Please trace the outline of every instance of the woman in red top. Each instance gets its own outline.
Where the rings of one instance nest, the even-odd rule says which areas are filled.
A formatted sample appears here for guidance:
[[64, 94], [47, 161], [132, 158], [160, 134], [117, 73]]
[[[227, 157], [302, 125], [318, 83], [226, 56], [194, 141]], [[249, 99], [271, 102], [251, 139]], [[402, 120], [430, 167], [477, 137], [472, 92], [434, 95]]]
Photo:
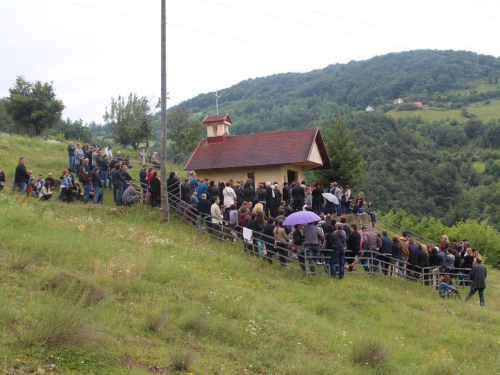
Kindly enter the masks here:
[[446, 250], [448, 249], [450, 245], [449, 244], [449, 240], [447, 235], [443, 235], [442, 238], [442, 242], [440, 246], [440, 250]]
[[149, 188], [151, 187], [151, 179], [153, 176], [154, 169], [155, 168], [151, 167], [148, 169], [147, 180]]

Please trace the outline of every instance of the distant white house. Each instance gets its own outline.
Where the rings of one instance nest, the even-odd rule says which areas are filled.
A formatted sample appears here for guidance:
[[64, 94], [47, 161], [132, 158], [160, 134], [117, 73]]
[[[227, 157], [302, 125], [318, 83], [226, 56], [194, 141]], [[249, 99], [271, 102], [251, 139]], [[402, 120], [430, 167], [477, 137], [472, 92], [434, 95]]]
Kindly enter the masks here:
[[414, 102], [413, 104], [419, 107], [422, 107], [423, 105], [423, 103], [421, 102]]
[[398, 98], [393, 100], [393, 104], [399, 104], [397, 105], [401, 104], [404, 104], [404, 102], [402, 98]]
[[365, 110], [366, 112], [370, 112], [375, 111], [375, 108], [371, 106], [367, 106]]

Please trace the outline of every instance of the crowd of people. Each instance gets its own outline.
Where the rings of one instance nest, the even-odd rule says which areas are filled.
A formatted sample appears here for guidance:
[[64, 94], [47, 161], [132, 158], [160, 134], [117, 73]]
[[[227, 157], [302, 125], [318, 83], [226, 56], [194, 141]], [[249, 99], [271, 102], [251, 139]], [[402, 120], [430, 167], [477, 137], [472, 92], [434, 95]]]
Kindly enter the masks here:
[[[45, 178], [41, 173], [35, 176], [32, 171], [26, 168], [26, 158], [20, 157], [16, 169], [12, 189], [24, 194], [44, 200], [49, 200], [58, 192], [57, 199], [64, 202], [82, 201], [85, 205], [91, 200], [95, 206], [101, 201], [105, 190], [112, 190], [114, 199], [117, 206], [121, 206], [124, 201], [128, 202], [132, 197], [137, 197], [138, 191], [128, 171], [132, 166], [128, 157], [123, 157], [120, 151], [113, 155], [111, 146], [106, 147], [103, 152], [95, 140], [91, 146], [87, 143], [83, 145], [70, 141], [67, 147], [69, 160], [68, 168], [64, 170], [58, 178], [54, 178], [53, 173], [49, 172]], [[5, 173], [1, 170], [1, 189], [5, 187]]]
[[[467, 240], [449, 241], [447, 236], [443, 236], [443, 242], [440, 247], [418, 243], [405, 232], [398, 236], [389, 237], [387, 231], [377, 234], [372, 231], [376, 218], [371, 209], [371, 204], [365, 205], [361, 193], [353, 200], [348, 185], [343, 189], [332, 181], [327, 192], [338, 196], [339, 205], [325, 199], [324, 192], [319, 183], [309, 186], [302, 182], [284, 183], [281, 191], [278, 183], [261, 182], [254, 188], [252, 179], [243, 182], [230, 180], [216, 184], [214, 180], [197, 178], [195, 172], [190, 172], [182, 182], [175, 172], [171, 172], [167, 181], [167, 188], [171, 202], [183, 213], [184, 220], [197, 225], [205, 224], [210, 233], [220, 239], [241, 237], [246, 241], [245, 249], [272, 263], [275, 254], [283, 266], [292, 259], [298, 260], [302, 270], [315, 274], [318, 265], [334, 278], [343, 279], [345, 269], [352, 272], [356, 263], [361, 264], [365, 272], [374, 273], [381, 272], [386, 275], [421, 281], [436, 288], [443, 283], [441, 275], [446, 275], [457, 284], [471, 285], [471, 292], [479, 290], [481, 305], [484, 305], [484, 277], [475, 275], [484, 273], [480, 254]], [[303, 210], [313, 211], [321, 217], [320, 221], [291, 227], [282, 225], [288, 215]], [[350, 213], [357, 215], [370, 214], [371, 225], [362, 225], [360, 229], [356, 223], [347, 224], [347, 218]], [[245, 231], [251, 231], [251, 237], [245, 235]]]
[[[417, 243], [404, 231], [400, 237], [389, 237], [386, 231], [376, 235], [371, 229], [377, 221], [370, 202], [366, 203], [361, 193], [354, 198], [348, 185], [343, 187], [333, 181], [326, 190], [318, 183], [308, 185], [303, 182], [282, 183], [281, 190], [277, 182], [261, 182], [255, 185], [252, 179], [236, 181], [231, 180], [219, 182], [205, 178], [198, 179], [195, 172], [189, 172], [182, 182], [176, 172], [171, 172], [166, 182], [169, 199], [183, 214], [185, 220], [200, 226], [204, 223], [211, 234], [221, 238], [246, 238], [246, 250], [263, 257], [272, 264], [274, 255], [278, 256], [279, 262], [283, 266], [292, 259], [298, 260], [303, 271], [309, 266], [310, 274], [315, 274], [318, 265], [334, 278], [343, 279], [345, 269], [352, 273], [354, 264], [359, 263], [366, 272], [398, 276], [402, 278], [421, 279], [440, 291], [440, 296], [454, 290], [451, 282], [472, 284], [468, 299], [475, 291], [479, 291], [480, 302], [483, 306], [486, 270], [481, 264], [481, 257], [467, 240], [456, 241], [444, 236], [440, 247]], [[135, 184], [127, 169], [132, 168], [128, 157], [123, 158], [120, 152], [113, 156], [111, 145], [102, 151], [97, 143], [75, 146], [71, 140], [68, 145], [69, 166], [56, 181], [50, 172], [45, 179], [39, 173], [36, 178], [31, 171], [26, 169], [26, 159], [21, 157], [16, 168], [13, 189], [47, 201], [59, 189], [59, 200], [66, 202], [78, 200], [86, 204], [92, 198], [94, 205], [98, 204], [104, 190], [112, 190], [116, 206], [129, 205], [137, 202], [139, 197], [154, 207], [161, 207], [161, 183], [156, 170], [145, 163], [139, 171], [139, 184]], [[283, 224], [287, 216], [298, 211], [312, 211], [321, 217], [319, 221], [291, 227]], [[371, 224], [358, 228], [356, 223], [347, 224], [346, 216], [351, 215], [369, 215]], [[5, 173], [0, 168], [0, 190], [6, 186]], [[449, 276], [444, 279], [438, 280], [439, 275]], [[75, 169], [78, 182], [74, 178]], [[250, 231], [250, 237], [244, 235]]]

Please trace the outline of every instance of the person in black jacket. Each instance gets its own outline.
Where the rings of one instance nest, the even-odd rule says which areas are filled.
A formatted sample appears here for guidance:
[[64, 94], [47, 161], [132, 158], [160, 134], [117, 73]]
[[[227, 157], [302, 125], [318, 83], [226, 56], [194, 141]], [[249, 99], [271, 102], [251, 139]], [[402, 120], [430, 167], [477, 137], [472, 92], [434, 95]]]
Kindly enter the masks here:
[[100, 176], [100, 169], [96, 167], [93, 171], [91, 175], [92, 184], [94, 191], [93, 204], [96, 205], [98, 204], [101, 191], [101, 190], [103, 186]]
[[392, 242], [390, 238], [389, 238], [386, 230], [385, 229], [382, 233], [382, 237], [381, 238], [382, 242], [382, 246], [379, 250], [379, 259], [381, 263], [382, 271], [384, 275], [388, 275], [388, 272], [389, 266], [392, 262], [391, 258], [392, 252]]
[[266, 212], [266, 206], [267, 192], [265, 188], [263, 183], [259, 183], [256, 192], [256, 196], [259, 204], [260, 202], [263, 206], [264, 212]]
[[[103, 182], [104, 180], [103, 187], [104, 189], [108, 189], [111, 190], [112, 186], [112, 182], [110, 176], [110, 172], [111, 168], [110, 164], [108, 160], [108, 155], [104, 155], [101, 161], [101, 172], [100, 172]], [[109, 181], [109, 186], [108, 184]]]
[[247, 181], [244, 186], [243, 191], [243, 200], [247, 202], [251, 202], [254, 203], [256, 202], [256, 195], [255, 190], [251, 183], [252, 182]]
[[399, 239], [396, 235], [392, 237], [391, 252], [392, 264], [393, 270], [393, 274], [397, 276], [398, 275], [399, 265], [399, 260], [400, 262], [402, 248], [400, 242], [399, 244]]
[[91, 189], [92, 189], [92, 181], [90, 176], [85, 169], [84, 166], [80, 166], [78, 172], [78, 176], [80, 184], [83, 186], [84, 192], [84, 204], [87, 204]]
[[190, 182], [189, 178], [187, 178], [184, 180], [184, 184], [181, 185], [181, 200], [187, 204], [191, 203], [190, 202], [191, 191], [190, 188]]
[[150, 190], [149, 188], [150, 196], [150, 202], [152, 207], [155, 207], [160, 206], [161, 208], [161, 183], [159, 179], [157, 177], [157, 171], [154, 171], [152, 177], [150, 181]]
[[290, 203], [290, 187], [289, 187], [287, 182], [284, 182], [283, 185], [283, 198], [282, 198], [286, 203]]
[[273, 217], [268, 217], [267, 222], [263, 229], [263, 240], [265, 244], [266, 253], [267, 253], [265, 257], [268, 260], [269, 264], [272, 264], [272, 259], [275, 253], [274, 236], [274, 232], [275, 226]]
[[472, 268], [470, 274], [470, 279], [472, 282], [470, 291], [466, 298], [466, 302], [470, 300], [477, 290], [479, 292], [480, 306], [485, 307], [484, 292], [486, 285], [485, 280], [487, 276], [487, 271], [485, 267], [481, 264], [482, 262], [481, 258], [475, 258], [475, 264]]
[[147, 168], [147, 164], [144, 164], [139, 172], [139, 178], [143, 192], [143, 197], [147, 194], [148, 190], [148, 181], [147, 174], [148, 176]]
[[291, 189], [291, 195], [293, 199], [293, 210], [296, 211], [302, 211], [304, 205], [305, 193], [304, 188], [300, 185], [301, 184], [297, 181], [295, 186]]
[[417, 265], [419, 268], [421, 275], [423, 275], [425, 284], [428, 285], [429, 273], [429, 269], [430, 265], [429, 256], [425, 250], [424, 247], [426, 245], [419, 245], [418, 248], [418, 252]]
[[272, 215], [270, 216], [276, 217], [278, 214], [278, 210], [281, 203], [282, 198], [282, 194], [278, 188], [278, 186], [279, 186], [277, 182], [273, 182], [275, 183], [270, 187], [273, 188], [274, 197], [273, 201], [274, 205], [274, 210]]
[[26, 162], [24, 157], [20, 157], [19, 162], [19, 163], [16, 168], [15, 172], [15, 176], [13, 186], [13, 190], [17, 188], [17, 191], [21, 193], [25, 193], [27, 188], [30, 177], [30, 175], [27, 171], [25, 166]]
[[213, 202], [216, 197], [217, 199], [217, 196], [220, 200], [219, 189], [216, 185], [215, 187], [215, 182], [214, 180], [210, 180], [210, 182], [208, 192], [208, 199]]
[[[316, 182], [314, 190], [312, 192], [312, 207], [314, 212], [318, 215], [320, 215], [323, 211], [323, 201], [324, 199], [322, 194], [324, 193], [323, 189], [321, 187], [320, 183]], [[347, 231], [346, 234], [348, 234]]]
[[241, 187], [240, 183], [237, 182], [234, 187], [234, 191], [236, 195], [237, 199], [237, 207], [238, 211], [244, 201], [244, 196], [243, 189], [241, 189]]
[[[347, 246], [346, 255], [346, 263], [349, 263], [349, 272], [353, 271], [353, 264], [357, 255], [361, 248], [360, 243], [361, 245], [361, 236], [357, 230], [357, 225], [353, 223], [350, 227], [351, 227], [351, 232], [346, 242], [346, 248]], [[348, 260], [348, 258], [352, 258]]]
[[122, 196], [124, 189], [124, 187], [126, 182], [121, 173], [121, 164], [117, 163], [111, 174], [111, 176], [115, 190], [114, 189], [115, 194], [115, 198], [116, 206], [122, 206]]
[[49, 176], [45, 178], [45, 182], [49, 182], [51, 189], [54, 189], [55, 185], [55, 179], [53, 177], [53, 173], [50, 173], [49, 171], [48, 175]]
[[176, 172], [172, 171], [166, 181], [168, 195], [169, 201], [170, 201], [175, 204], [179, 202], [180, 200], [180, 180], [179, 180]]

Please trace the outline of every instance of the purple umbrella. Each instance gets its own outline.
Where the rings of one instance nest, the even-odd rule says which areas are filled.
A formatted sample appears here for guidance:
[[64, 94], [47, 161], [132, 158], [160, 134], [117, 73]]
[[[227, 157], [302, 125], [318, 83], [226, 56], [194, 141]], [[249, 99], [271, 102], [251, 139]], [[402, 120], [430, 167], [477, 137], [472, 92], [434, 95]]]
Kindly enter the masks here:
[[312, 212], [308, 211], [300, 211], [294, 213], [290, 215], [284, 220], [283, 225], [293, 225], [310, 223], [322, 220], [319, 216]]

